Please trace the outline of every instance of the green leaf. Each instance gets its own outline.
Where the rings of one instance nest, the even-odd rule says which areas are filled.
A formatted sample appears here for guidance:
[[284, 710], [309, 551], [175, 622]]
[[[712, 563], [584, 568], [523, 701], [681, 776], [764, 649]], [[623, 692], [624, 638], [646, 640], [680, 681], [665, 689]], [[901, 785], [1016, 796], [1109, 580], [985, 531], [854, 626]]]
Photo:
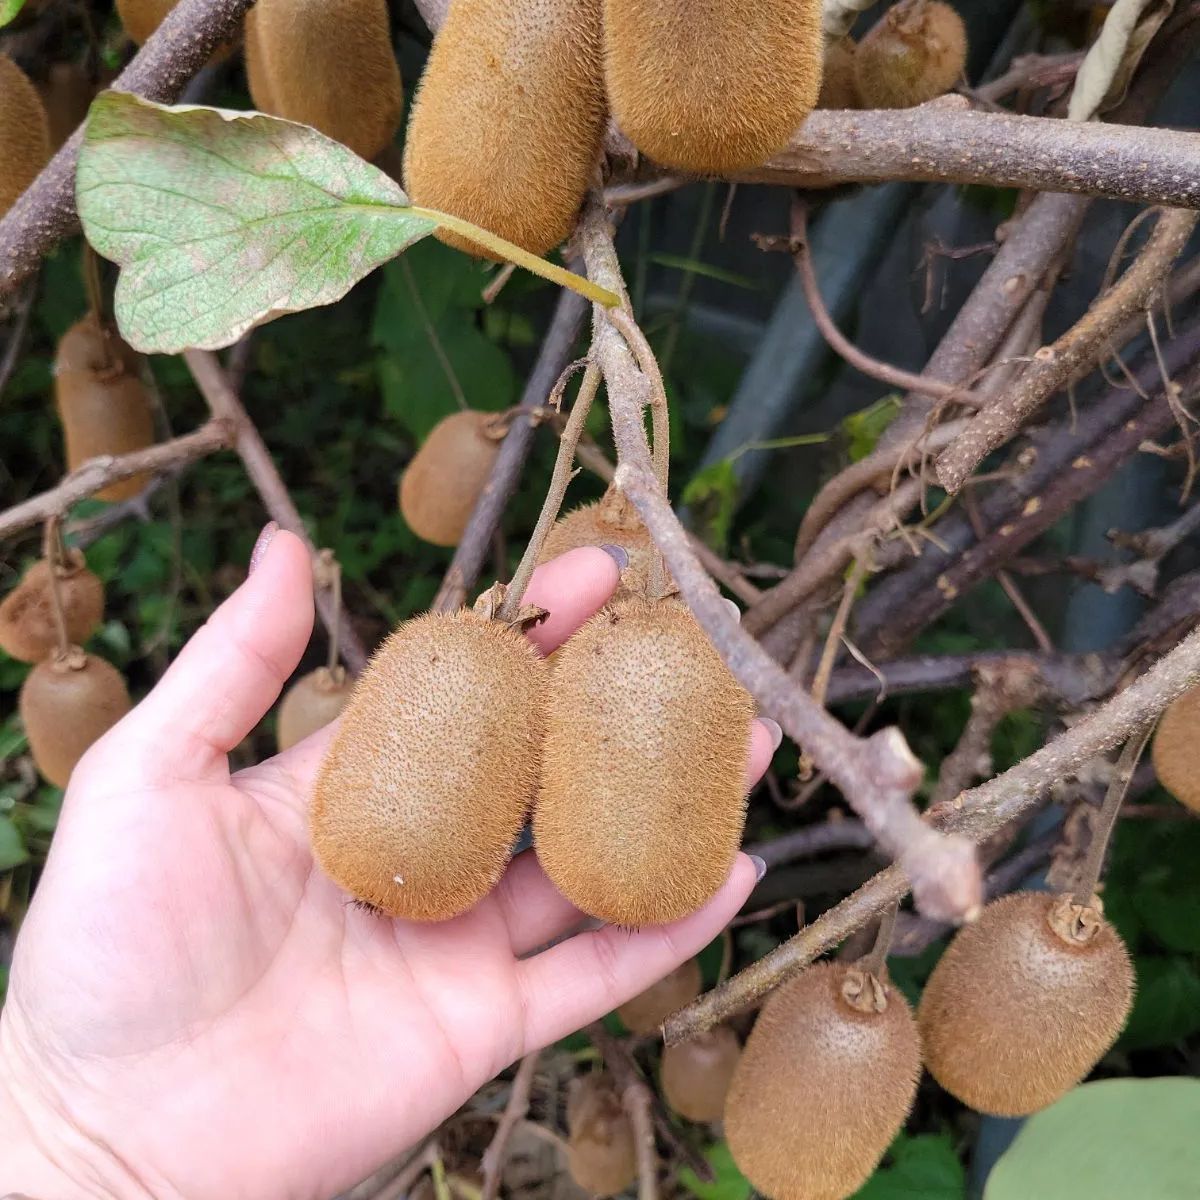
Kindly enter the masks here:
[[435, 217], [415, 214], [402, 190], [388, 177], [340, 144], [307, 127], [259, 114], [189, 106], [169, 108], [124, 93], [105, 92], [93, 102], [79, 159], [76, 190], [79, 213], [88, 239], [100, 253], [122, 265], [114, 306], [123, 335], [140, 351], [174, 353], [189, 347], [214, 348], [230, 344], [256, 323], [277, 315], [335, 302], [369, 271], [437, 228]]
[[1026, 1121], [1009, 1150], [999, 1159], [988, 1180], [984, 1200], [1188, 1200], [1196, 1196], [1200, 1167], [1200, 1081], [1184, 1078], [1106, 1080], [1079, 1086], [1054, 1105]]
[[720, 1141], [708, 1147], [704, 1152], [704, 1157], [711, 1167], [715, 1178], [711, 1184], [700, 1180], [690, 1168], [685, 1167], [680, 1170], [679, 1177], [680, 1183], [699, 1200], [748, 1200], [751, 1194], [751, 1185], [739, 1170], [725, 1141]]
[[0, 816], [0, 871], [8, 870], [28, 860], [29, 855], [19, 831], [8, 817]]
[[731, 458], [725, 458], [699, 470], [686, 485], [682, 493], [682, 502], [692, 509], [705, 542], [717, 549], [723, 548], [727, 543], [737, 501], [738, 485]]
[[966, 1194], [965, 1172], [949, 1134], [930, 1134], [911, 1136], [901, 1134], [888, 1151], [889, 1165], [883, 1167], [854, 1195], [853, 1200], [963, 1200]]
[[842, 421], [842, 428], [849, 440], [849, 457], [852, 462], [857, 462], [873, 451], [879, 439], [900, 410], [901, 402], [898, 396], [890, 395], [863, 409], [850, 414]]
[[0, 28], [12, 22], [21, 11], [25, 4], [26, 0], [0, 0]]
[[1194, 966], [1184, 959], [1147, 956], [1137, 956], [1135, 960], [1137, 988], [1133, 1010], [1117, 1045], [1121, 1050], [1133, 1050], [1173, 1044], [1200, 1030], [1200, 979]]

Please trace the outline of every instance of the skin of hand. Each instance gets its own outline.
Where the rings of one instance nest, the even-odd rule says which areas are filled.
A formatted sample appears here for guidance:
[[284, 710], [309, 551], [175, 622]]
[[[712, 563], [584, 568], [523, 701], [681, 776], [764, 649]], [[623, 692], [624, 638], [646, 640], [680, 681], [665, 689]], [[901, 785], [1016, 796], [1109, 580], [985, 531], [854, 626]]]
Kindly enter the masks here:
[[[516, 856], [497, 890], [459, 919], [431, 926], [385, 919], [359, 909], [315, 866], [308, 847], [305, 806], [330, 729], [259, 765], [231, 776], [227, 755], [266, 714], [301, 658], [313, 628], [313, 586], [309, 554], [297, 537], [268, 528], [256, 549], [250, 576], [191, 640], [149, 696], [88, 752], [73, 774], [51, 853], [16, 946], [8, 997], [0, 1021], [0, 1190], [53, 1200], [83, 1196], [326, 1200], [429, 1132], [507, 1065], [613, 1009], [695, 953], [727, 924], [755, 884], [755, 864], [740, 854], [726, 884], [703, 910], [670, 926], [634, 932], [609, 927], [579, 934], [531, 957], [529, 953], [579, 924], [582, 915], [555, 891], [530, 851]], [[606, 601], [618, 583], [617, 566], [605, 551], [587, 547], [540, 567], [526, 596], [551, 614], [529, 637], [548, 654]], [[779, 738], [768, 722], [753, 725], [748, 783], [760, 777]]]

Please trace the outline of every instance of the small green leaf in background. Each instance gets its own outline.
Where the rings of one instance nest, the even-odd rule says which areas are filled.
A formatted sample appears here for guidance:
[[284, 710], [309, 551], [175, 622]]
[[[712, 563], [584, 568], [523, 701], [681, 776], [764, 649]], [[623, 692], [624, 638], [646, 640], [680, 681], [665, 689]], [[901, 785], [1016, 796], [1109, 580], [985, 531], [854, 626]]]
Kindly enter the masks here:
[[23, 840], [20, 833], [10, 819], [5, 816], [0, 816], [0, 871], [8, 870], [25, 862], [29, 856]]
[[690, 1168], [683, 1168], [679, 1174], [680, 1183], [699, 1200], [749, 1200], [752, 1191], [750, 1183], [742, 1174], [736, 1165], [726, 1142], [720, 1141], [708, 1147], [704, 1152], [704, 1157], [711, 1167], [715, 1178], [712, 1183], [703, 1183]]
[[387, 175], [361, 160], [351, 150], [308, 127], [262, 115], [191, 106], [165, 107], [123, 93], [105, 92], [92, 105], [77, 170], [76, 199], [86, 236], [99, 253], [122, 265], [114, 309], [124, 337], [139, 350], [174, 354], [188, 347], [215, 348], [233, 343], [250, 327], [272, 316], [335, 302], [367, 273], [437, 227], [434, 218], [411, 213], [406, 195]]
[[964, 1170], [950, 1137], [944, 1134], [928, 1134], [912, 1136], [901, 1134], [890, 1148], [887, 1161], [855, 1195], [852, 1200], [965, 1200], [966, 1182]]
[[1134, 960], [1137, 984], [1133, 1010], [1117, 1045], [1119, 1050], [1135, 1050], [1171, 1044], [1200, 1031], [1200, 975], [1193, 964], [1185, 959], [1139, 955]]
[[12, 22], [21, 11], [25, 4], [26, 0], [0, 0], [0, 28]]
[[681, 497], [683, 504], [692, 509], [700, 535], [707, 544], [720, 552], [726, 546], [737, 502], [738, 484], [731, 459], [722, 459], [697, 471], [684, 488]]
[[999, 1159], [987, 1183], [984, 1200], [1194, 1200], [1200, 1190], [1200, 1081], [1184, 1078], [1106, 1080], [1079, 1086], [1057, 1103], [1026, 1121], [1009, 1150]]
[[873, 451], [879, 439], [900, 410], [901, 402], [898, 396], [890, 395], [863, 409], [849, 414], [842, 422], [842, 428], [849, 441], [848, 454], [852, 462], [860, 461]]

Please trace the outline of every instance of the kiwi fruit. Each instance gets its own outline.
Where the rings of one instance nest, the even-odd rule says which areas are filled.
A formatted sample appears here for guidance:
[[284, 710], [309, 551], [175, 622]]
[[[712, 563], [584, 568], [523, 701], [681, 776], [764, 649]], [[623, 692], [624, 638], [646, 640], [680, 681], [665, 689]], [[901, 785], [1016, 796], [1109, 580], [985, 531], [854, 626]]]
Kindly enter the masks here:
[[354, 897], [392, 916], [425, 921], [444, 920], [461, 913], [483, 898], [501, 877], [536, 790], [546, 666], [527, 639], [509, 625], [463, 610], [450, 614], [427, 614], [401, 624], [377, 651], [358, 682], [318, 774], [310, 818], [313, 852], [328, 875]]
[[910, 1009], [900, 991], [849, 963], [827, 962], [812, 967], [774, 992], [763, 1008], [735, 1070], [725, 1105], [725, 1132], [735, 1162], [759, 1192], [773, 1200], [840, 1200], [853, 1194], [870, 1176], [912, 1109], [921, 1067], [920, 1037]]
[[51, 152], [56, 151], [71, 135], [87, 116], [88, 109], [97, 89], [87, 71], [77, 63], [67, 61], [51, 63], [46, 79], [38, 88], [47, 116]]
[[[44, 558], [31, 566], [15, 589], [0, 602], [0, 648], [14, 658], [27, 663], [39, 662], [53, 654], [58, 644], [58, 631], [53, 609], [51, 567]], [[86, 567], [83, 554], [73, 547], [67, 553], [65, 562], [57, 568], [59, 590], [68, 641], [75, 644], [83, 644], [95, 633], [102, 619], [104, 603], [103, 585], [98, 577]]]
[[548, 532], [539, 556], [539, 565], [581, 546], [619, 545], [628, 553], [628, 565], [622, 573], [622, 588], [645, 595], [647, 590], [654, 544], [628, 496], [614, 486], [610, 486], [600, 501], [578, 507], [561, 517]]
[[5, 215], [50, 159], [51, 148], [48, 118], [37, 89], [20, 68], [6, 55], [0, 54], [0, 204], [0, 216]]
[[609, 100], [618, 125], [640, 151], [664, 167], [703, 175], [722, 174], [757, 166], [782, 149], [818, 101], [823, 53], [820, 0], [731, 0], [727, 3], [694, 4], [691, 0], [604, 0], [605, 72]]
[[[72, 470], [92, 457], [124, 454], [145, 448], [154, 442], [154, 413], [151, 397], [140, 377], [140, 361], [134, 350], [93, 314], [88, 314], [68, 330], [59, 342], [54, 366], [56, 403], [65, 434], [68, 470]], [[111, 484], [96, 493], [97, 497], [112, 502], [128, 499], [141, 493], [151, 477], [140, 475]]]
[[1024, 1116], [1053, 1103], [1088, 1075], [1120, 1034], [1132, 1005], [1134, 975], [1127, 950], [1115, 930], [1094, 907], [1075, 904], [1070, 898], [1041, 891], [1007, 895], [987, 905], [978, 920], [962, 929], [940, 959], [923, 992], [918, 1013], [928, 1069], [941, 1086], [976, 1111], [999, 1116]]
[[666, 1018], [696, 998], [702, 990], [701, 970], [697, 959], [691, 958], [682, 963], [679, 967], [621, 1006], [616, 1011], [624, 1025], [633, 1033], [643, 1035], [657, 1033]]
[[1152, 759], [1160, 784], [1182, 804], [1194, 811], [1200, 812], [1200, 687], [1186, 692], [1169, 705], [1162, 715], [1154, 735]]
[[854, 55], [855, 83], [861, 106], [867, 108], [903, 108], [918, 105], [944, 94], [957, 84], [965, 69], [968, 48], [966, 30], [960, 14], [941, 0], [901, 0], [884, 14], [859, 43]]
[[249, 88], [254, 104], [261, 111], [310, 126], [345, 145], [365, 159], [372, 159], [394, 140], [403, 108], [403, 92], [399, 68], [393, 51], [386, 0], [257, 0], [245, 19], [245, 53]]
[[855, 59], [856, 43], [852, 37], [846, 36], [830, 44], [825, 51], [822, 79], [817, 108], [829, 110], [845, 110], [859, 108], [859, 101], [855, 79]]
[[661, 1066], [661, 1083], [664, 1097], [672, 1109], [687, 1120], [699, 1123], [720, 1121], [723, 1117], [727, 1094], [741, 1054], [741, 1047], [733, 1030], [728, 1025], [719, 1025], [684, 1042], [668, 1046], [663, 1050]]
[[489, 434], [489, 425], [496, 420], [496, 413], [467, 410], [448, 415], [434, 427], [401, 476], [398, 491], [400, 511], [409, 527], [424, 540], [440, 546], [451, 547], [458, 544], [480, 494], [489, 478], [500, 448], [500, 439]]
[[[414, 203], [443, 211], [487, 229], [537, 255], [544, 255], [569, 236], [597, 162], [606, 118], [601, 55], [601, 0], [455, 0], [434, 42], [414, 103], [407, 136], [404, 167], [405, 183]], [[440, 229], [437, 237], [470, 254], [495, 257], [478, 244]]]
[[542, 866], [563, 895], [592, 917], [630, 927], [668, 923], [698, 910], [725, 882], [738, 849], [745, 816], [746, 772], [753, 704], [748, 693], [737, 683], [685, 605], [675, 598], [652, 601], [629, 593], [616, 598], [591, 618], [557, 653], [548, 689], [542, 779], [533, 821], [534, 840]]
[[636, 1152], [633, 1130], [615, 1087], [606, 1074], [600, 1072], [572, 1079], [568, 1093], [567, 1114], [568, 1135], [567, 1168], [578, 1187], [596, 1196], [614, 1196], [626, 1190], [637, 1177]]
[[38, 663], [25, 679], [19, 694], [19, 710], [35, 765], [44, 778], [58, 787], [66, 787], [74, 767], [87, 750], [122, 717], [131, 709], [131, 702], [125, 682], [119, 671], [105, 660], [73, 648], [67, 656], [55, 656]]
[[298, 743], [336, 719], [345, 708], [352, 694], [353, 682], [342, 668], [321, 667], [301, 677], [285, 693], [280, 706], [277, 725], [277, 746], [281, 752]]

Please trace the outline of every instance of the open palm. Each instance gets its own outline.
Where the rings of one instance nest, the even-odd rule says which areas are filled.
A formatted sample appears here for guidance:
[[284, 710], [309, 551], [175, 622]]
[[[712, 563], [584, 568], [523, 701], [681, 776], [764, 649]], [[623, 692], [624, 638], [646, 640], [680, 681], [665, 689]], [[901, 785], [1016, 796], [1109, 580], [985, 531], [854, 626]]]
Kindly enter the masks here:
[[[50, 859], [17, 945], [8, 1000], [0, 1024], [0, 1086], [48, 1166], [8, 1180], [0, 1148], [0, 1193], [67, 1176], [80, 1194], [209, 1197], [328, 1197], [423, 1135], [509, 1062], [599, 1016], [657, 979], [712, 938], [747, 896], [755, 874], [742, 855], [723, 889], [703, 911], [672, 926], [632, 934], [612, 928], [584, 932], [540, 953], [531, 953], [580, 924], [583, 915], [555, 892], [530, 851], [516, 857], [496, 891], [463, 917], [433, 926], [384, 919], [355, 907], [316, 867], [308, 848], [305, 807], [328, 731], [265, 763], [231, 777], [226, 756], [273, 704], [304, 650], [313, 626], [309, 555], [297, 538], [279, 532], [249, 579], [192, 640], [151, 695], [90, 752], [74, 773]], [[607, 553], [585, 548], [540, 568], [527, 595], [551, 614], [530, 636], [548, 653], [603, 604], [617, 584], [617, 568]], [[760, 774], [771, 752], [771, 734], [755, 723], [750, 772]]]

